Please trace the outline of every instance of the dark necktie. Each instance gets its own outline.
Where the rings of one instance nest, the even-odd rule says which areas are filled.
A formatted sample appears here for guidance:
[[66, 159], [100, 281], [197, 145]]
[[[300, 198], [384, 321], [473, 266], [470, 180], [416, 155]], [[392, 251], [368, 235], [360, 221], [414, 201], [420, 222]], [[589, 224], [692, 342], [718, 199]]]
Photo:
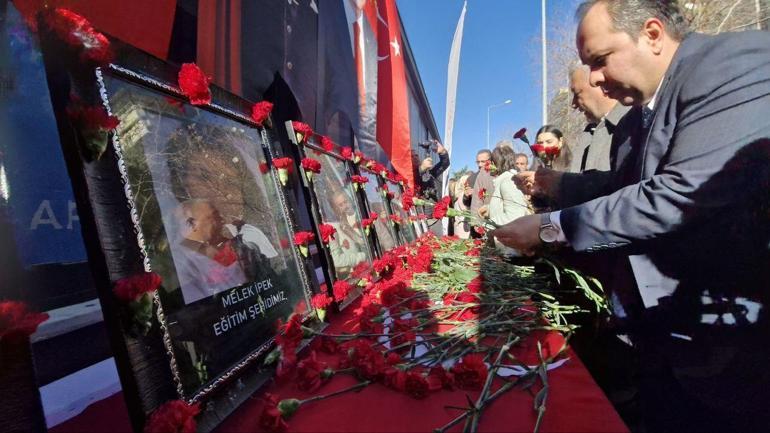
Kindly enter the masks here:
[[648, 107], [646, 105], [642, 110], [642, 126], [645, 131], [649, 131], [649, 129], [653, 120], [654, 116], [654, 111]]

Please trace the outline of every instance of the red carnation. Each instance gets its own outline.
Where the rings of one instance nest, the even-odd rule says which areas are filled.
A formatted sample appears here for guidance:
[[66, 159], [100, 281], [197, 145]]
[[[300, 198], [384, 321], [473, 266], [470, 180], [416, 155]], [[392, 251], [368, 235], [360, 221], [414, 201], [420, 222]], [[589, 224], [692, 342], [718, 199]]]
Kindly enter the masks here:
[[359, 164], [359, 163], [367, 161], [364, 155], [361, 151], [355, 151], [353, 155], [353, 159], [352, 159], [354, 163]]
[[428, 381], [421, 373], [414, 371], [410, 371], [406, 373], [405, 388], [405, 392], [414, 398], [418, 399], [422, 399], [428, 396], [430, 389]]
[[259, 426], [264, 430], [270, 432], [284, 432], [288, 430], [288, 425], [284, 419], [282, 414], [278, 407], [279, 402], [276, 396], [269, 393], [264, 394], [265, 405], [259, 419]]
[[269, 167], [266, 162], [260, 162], [259, 165], [259, 169], [262, 174], [267, 174], [269, 170]]
[[478, 195], [479, 199], [483, 200], [486, 198], [487, 192], [486, 188], [482, 188], [478, 191]]
[[314, 173], [320, 173], [321, 169], [321, 163], [315, 159], [306, 157], [301, 160], [301, 165], [305, 170], [310, 171]]
[[80, 56], [81, 60], [100, 66], [103, 66], [112, 61], [113, 55], [109, 40], [101, 33], [95, 30], [87, 19], [65, 8], [56, 8], [45, 15], [44, 20], [46, 24], [53, 32], [59, 38], [76, 51], [80, 51]]
[[327, 372], [327, 365], [317, 360], [315, 351], [311, 351], [308, 357], [299, 362], [297, 366], [297, 379], [296, 383], [298, 388], [303, 391], [310, 392], [314, 392], [320, 388], [324, 379], [328, 379], [332, 373], [329, 369]]
[[297, 314], [292, 314], [284, 325], [280, 319], [277, 322], [277, 326], [279, 335], [276, 336], [276, 342], [279, 346], [295, 348], [303, 338], [303, 334], [301, 322], [301, 316]]
[[341, 155], [344, 159], [351, 160], [353, 159], [353, 152], [352, 148], [348, 147], [343, 147], [341, 150]]
[[551, 158], [553, 158], [557, 157], [560, 153], [561, 148], [557, 146], [552, 146], [548, 147], [545, 147], [544, 151], [547, 156]]
[[371, 343], [367, 340], [359, 339], [352, 341], [349, 345], [349, 350], [348, 352], [351, 366], [355, 368], [356, 372], [361, 378], [369, 380], [376, 380], [382, 378], [388, 366], [382, 354], [378, 351], [372, 348]]
[[332, 225], [326, 224], [321, 224], [318, 226], [321, 236], [322, 240], [324, 244], [328, 244], [331, 239], [333, 239], [336, 232], [336, 230]]
[[307, 124], [302, 122], [296, 121], [292, 121], [292, 126], [295, 132], [297, 141], [299, 143], [306, 143], [307, 141], [314, 133], [311, 127]]
[[183, 94], [189, 98], [191, 104], [196, 105], [203, 105], [211, 103], [211, 93], [209, 88], [209, 84], [211, 80], [195, 63], [184, 63], [181, 68], [178, 75], [178, 84]]
[[449, 372], [441, 366], [432, 367], [427, 378], [430, 388], [433, 391], [444, 389], [453, 390], [454, 386], [454, 378], [450, 372]]
[[29, 336], [35, 332], [40, 324], [49, 318], [48, 313], [38, 313], [30, 311], [25, 303], [16, 301], [5, 301], [0, 303], [0, 341], [10, 338], [24, 338]]
[[354, 190], [358, 190], [361, 186], [369, 182], [369, 180], [366, 176], [358, 175], [352, 175], [351, 178], [351, 182], [354, 186]]
[[471, 390], [477, 390], [482, 388], [488, 374], [488, 370], [481, 354], [474, 353], [464, 356], [460, 362], [452, 367], [452, 372], [454, 376], [456, 385], [462, 389]]
[[328, 294], [324, 293], [319, 293], [314, 295], [311, 299], [311, 307], [318, 309], [326, 309], [332, 304], [333, 300]]
[[370, 218], [374, 220], [378, 219], [379, 217], [378, 213], [374, 212], [370, 212]]
[[293, 159], [290, 157], [284, 157], [280, 158], [277, 158], [273, 160], [273, 166], [278, 169], [288, 169], [292, 167], [293, 165]]
[[332, 152], [334, 148], [334, 143], [329, 137], [325, 136], [321, 136], [320, 143], [321, 147], [326, 151], [328, 152]]
[[514, 139], [519, 139], [521, 140], [528, 145], [529, 145], [529, 141], [526, 134], [527, 131], [526, 128], [522, 128], [516, 132], [513, 136]]
[[344, 280], [337, 280], [333, 285], [333, 289], [334, 299], [338, 302], [344, 301], [352, 290], [352, 286], [348, 282]]
[[363, 218], [361, 222], [362, 227], [366, 232], [367, 230], [367, 235], [370, 227], [375, 221], [375, 219], [373, 218]]
[[107, 131], [115, 129], [119, 124], [119, 118], [108, 114], [105, 108], [100, 106], [84, 106], [75, 100], [72, 105], [67, 107], [66, 112], [69, 118], [83, 129], [89, 131]]
[[251, 118], [258, 126], [262, 127], [264, 123], [268, 118], [273, 108], [273, 104], [268, 101], [260, 101], [262, 102], [255, 103], [252, 107], [252, 111]]
[[314, 240], [315, 236], [313, 232], [307, 231], [301, 231], [294, 234], [294, 244], [298, 246], [303, 245], [307, 245]]
[[414, 205], [414, 193], [412, 189], [407, 189], [402, 196], [402, 205], [405, 212], [409, 212], [413, 207]]
[[273, 165], [278, 171], [279, 180], [284, 187], [288, 182], [288, 176], [293, 166], [293, 159], [289, 157], [283, 157], [281, 158], [277, 158], [273, 160]]
[[125, 302], [131, 302], [136, 300], [145, 293], [149, 293], [158, 289], [162, 282], [161, 276], [153, 272], [144, 272], [118, 280], [115, 284], [113, 290], [117, 298]]
[[200, 403], [189, 404], [183, 400], [174, 400], [165, 403], [157, 408], [152, 414], [144, 428], [144, 433], [166, 433], [170, 432], [181, 433], [195, 433], [197, 426], [195, 418], [200, 412]]
[[537, 144], [532, 145], [531, 148], [532, 152], [536, 154], [536, 155], [540, 157], [541, 155], [545, 153], [545, 147], [541, 144], [535, 143]]
[[451, 199], [450, 197], [446, 196], [436, 203], [435, 204], [433, 210], [433, 219], [442, 219], [447, 215], [449, 203], [450, 203]]
[[398, 215], [397, 214], [393, 214], [389, 216], [390, 220], [394, 225], [398, 225], [403, 223], [403, 222], [402, 218]]

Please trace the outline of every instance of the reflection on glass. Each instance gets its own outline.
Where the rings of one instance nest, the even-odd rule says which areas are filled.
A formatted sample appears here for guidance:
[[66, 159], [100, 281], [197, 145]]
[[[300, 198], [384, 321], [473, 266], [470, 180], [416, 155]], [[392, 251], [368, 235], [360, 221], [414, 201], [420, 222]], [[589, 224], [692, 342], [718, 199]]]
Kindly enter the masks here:
[[337, 231], [335, 238], [329, 242], [329, 249], [338, 279], [357, 279], [369, 274], [372, 260], [368, 243], [361, 225], [361, 216], [354, 197], [352, 187], [348, 181], [346, 168], [344, 162], [327, 155], [318, 155], [317, 159], [321, 162], [322, 168], [320, 174], [315, 176], [313, 186], [318, 199], [321, 215], [324, 223], [332, 225]]
[[404, 210], [401, 198], [402, 194], [400, 185], [391, 182], [387, 182], [388, 189], [393, 193], [394, 197], [391, 201], [391, 208], [394, 213], [400, 216], [403, 222], [400, 226], [399, 232], [405, 242], [413, 242], [417, 239], [414, 223], [410, 222], [409, 213]]
[[361, 169], [361, 174], [370, 180], [365, 185], [365, 193], [370, 206], [371, 211], [377, 213], [378, 217], [374, 223], [374, 227], [378, 240], [383, 252], [395, 248], [397, 244], [396, 237], [391, 224], [387, 223], [387, 210], [381, 194], [378, 190], [377, 176], [374, 174]]
[[107, 76], [105, 84], [112, 110], [121, 120], [118, 134], [145, 248], [153, 270], [163, 277], [165, 291], [160, 294], [184, 395], [190, 396], [257, 350], [273, 336], [275, 320], [305, 307], [304, 286], [290, 245], [288, 224], [279, 204], [278, 192], [263, 155], [259, 131], [118, 79]]

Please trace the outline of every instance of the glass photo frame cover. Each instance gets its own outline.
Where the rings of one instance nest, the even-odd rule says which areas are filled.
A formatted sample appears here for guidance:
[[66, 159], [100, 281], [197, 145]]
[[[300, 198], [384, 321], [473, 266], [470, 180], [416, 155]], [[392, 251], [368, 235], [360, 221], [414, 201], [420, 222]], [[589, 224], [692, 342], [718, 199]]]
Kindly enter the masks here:
[[275, 334], [275, 323], [295, 312], [307, 311], [310, 290], [305, 269], [292, 244], [293, 229], [277, 179], [270, 167], [268, 137], [265, 131], [226, 115], [191, 105], [182, 99], [126, 76], [119, 69], [104, 71], [99, 80], [105, 105], [120, 120], [114, 143], [140, 245], [145, 253], [145, 269], [158, 273], [163, 278], [163, 288], [156, 294], [165, 340], [179, 394], [190, 401], [196, 399], [212, 390], [234, 372], [251, 362], [268, 348]]

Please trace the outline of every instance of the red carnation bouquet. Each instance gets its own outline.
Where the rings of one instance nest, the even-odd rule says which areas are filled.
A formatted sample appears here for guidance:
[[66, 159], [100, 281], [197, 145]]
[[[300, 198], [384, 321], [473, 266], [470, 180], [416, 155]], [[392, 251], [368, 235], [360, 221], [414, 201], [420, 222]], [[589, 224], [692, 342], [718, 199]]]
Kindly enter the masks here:
[[197, 428], [197, 423], [195, 418], [200, 412], [200, 403], [189, 404], [183, 400], [174, 400], [165, 403], [157, 408], [151, 415], [144, 429], [144, 433], [166, 433], [170, 432], [181, 433], [195, 433]]
[[278, 174], [280, 183], [285, 187], [288, 182], [288, 177], [291, 170], [293, 166], [293, 159], [289, 157], [284, 157], [280, 158], [273, 159], [273, 166], [278, 170]]
[[211, 103], [212, 96], [209, 87], [211, 79], [194, 63], [184, 63], [181, 68], [178, 74], [178, 84], [181, 91], [185, 96], [189, 98], [191, 104], [196, 105], [206, 105]]
[[4, 301], [0, 303], [0, 343], [7, 341], [16, 341], [25, 339], [35, 332], [40, 324], [49, 318], [48, 313], [39, 313], [31, 311], [25, 303], [16, 301]]
[[251, 117], [256, 124], [261, 127], [267, 122], [267, 126], [270, 127], [270, 114], [273, 108], [273, 104], [268, 101], [263, 101], [256, 103], [252, 106], [252, 110]]
[[334, 237], [336, 233], [336, 229], [332, 225], [326, 224], [321, 224], [318, 226], [323, 243], [328, 245], [328, 244]]
[[134, 330], [146, 335], [152, 326], [153, 310], [153, 296], [155, 292], [162, 284], [162, 280], [160, 276], [153, 272], [142, 272], [116, 281], [113, 290], [114, 295], [127, 308], [128, 316], [132, 321]]
[[313, 182], [313, 175], [321, 172], [321, 163], [317, 160], [307, 157], [302, 159], [301, 164], [308, 182]]
[[352, 175], [351, 178], [351, 182], [353, 185], [355, 191], [358, 191], [365, 184], [369, 182], [369, 180], [366, 176], [358, 175]]
[[298, 247], [300, 254], [304, 257], [308, 257], [308, 247], [309, 243], [314, 241], [315, 237], [314, 233], [307, 231], [302, 231], [294, 233], [294, 244]]
[[314, 133], [311, 127], [307, 124], [302, 122], [296, 121], [292, 121], [292, 126], [296, 135], [296, 139], [297, 143], [306, 143], [309, 139]]

